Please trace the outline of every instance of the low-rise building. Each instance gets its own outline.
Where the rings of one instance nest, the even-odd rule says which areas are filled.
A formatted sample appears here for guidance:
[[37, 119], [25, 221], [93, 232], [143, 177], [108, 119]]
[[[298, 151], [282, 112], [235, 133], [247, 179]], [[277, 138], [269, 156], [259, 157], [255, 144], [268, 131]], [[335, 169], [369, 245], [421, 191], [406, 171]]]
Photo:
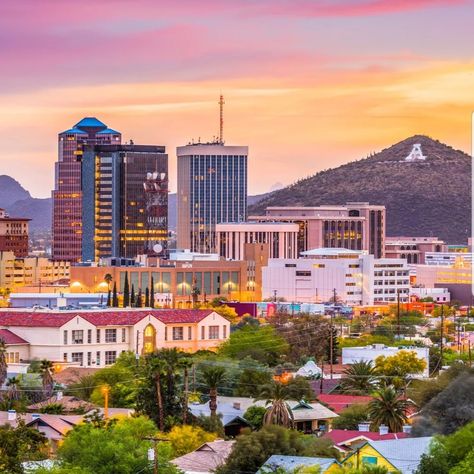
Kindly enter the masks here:
[[[74, 310], [57, 311], [39, 310], [0, 310], [0, 329], [9, 331], [9, 335], [18, 339], [15, 349], [20, 363], [36, 359], [47, 359], [53, 361], [58, 367], [73, 365], [85, 367], [103, 367], [113, 364], [122, 352], [131, 351], [139, 355], [150, 353], [161, 348], [177, 348], [185, 351], [212, 350], [228, 339], [230, 332], [230, 322], [212, 310], [155, 310], [143, 308], [139, 309]], [[12, 344], [7, 344], [7, 352], [13, 351]], [[18, 359], [15, 353], [14, 360]]]
[[409, 264], [423, 264], [427, 263], [427, 255], [439, 254], [439, 253], [447, 251], [447, 244], [442, 240], [437, 237], [411, 237], [402, 236], [398, 237], [386, 237], [385, 242], [385, 256], [391, 258], [401, 258], [406, 259]]
[[301, 253], [304, 258], [296, 259], [269, 259], [267, 266], [262, 268], [263, 298], [283, 298], [287, 301], [307, 303], [322, 303], [334, 300], [334, 292], [338, 301], [351, 306], [383, 304], [395, 303], [399, 294], [401, 302], [408, 302], [410, 284], [409, 277], [409, 271], [406, 260], [385, 258], [377, 259], [372, 255], [363, 252], [338, 248], [321, 248]]
[[342, 349], [342, 364], [353, 364], [359, 362], [374, 362], [380, 356], [390, 357], [395, 355], [402, 351], [412, 351], [416, 353], [417, 358], [425, 360], [425, 368], [423, 374], [424, 377], [429, 377], [429, 347], [419, 347], [415, 346], [411, 347], [389, 347], [382, 344], [373, 344], [368, 346], [356, 347], [346, 347]]
[[16, 257], [25, 257], [28, 255], [29, 243], [29, 239], [28, 224], [31, 219], [25, 218], [17, 218], [8, 216], [5, 210], [0, 208], [0, 252], [6, 251], [7, 252], [13, 252]]
[[328, 474], [340, 472], [339, 469], [340, 464], [335, 458], [315, 457], [294, 456], [288, 455], [272, 455], [263, 465], [258, 472], [298, 472], [298, 468], [319, 468], [319, 472], [322, 474]]

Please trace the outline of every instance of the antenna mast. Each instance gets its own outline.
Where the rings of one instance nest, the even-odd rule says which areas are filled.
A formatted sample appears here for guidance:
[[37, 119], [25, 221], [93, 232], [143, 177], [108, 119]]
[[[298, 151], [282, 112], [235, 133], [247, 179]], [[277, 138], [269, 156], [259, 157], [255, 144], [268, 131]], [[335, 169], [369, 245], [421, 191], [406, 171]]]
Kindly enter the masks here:
[[220, 125], [219, 142], [220, 144], [224, 144], [223, 137], [223, 127], [224, 123], [223, 116], [223, 107], [225, 103], [224, 100], [223, 96], [221, 93], [219, 102], [220, 110]]

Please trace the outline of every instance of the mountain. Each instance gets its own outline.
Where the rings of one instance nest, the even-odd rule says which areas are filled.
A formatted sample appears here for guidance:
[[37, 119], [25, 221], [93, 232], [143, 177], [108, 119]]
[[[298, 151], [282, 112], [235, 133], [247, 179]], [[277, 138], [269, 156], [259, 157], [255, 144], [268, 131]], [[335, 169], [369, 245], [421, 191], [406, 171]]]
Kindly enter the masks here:
[[0, 208], [4, 208], [12, 217], [24, 217], [32, 219], [30, 226], [30, 230], [46, 230], [51, 228], [51, 223], [52, 203], [50, 198], [42, 199], [33, 198], [28, 191], [23, 188], [19, 182], [7, 175], [0, 175]]
[[[343, 204], [349, 201], [365, 201], [375, 204], [384, 204], [387, 209], [387, 236], [437, 236], [451, 243], [465, 243], [471, 234], [471, 181], [472, 169], [470, 156], [462, 152], [429, 137], [417, 134], [367, 158], [351, 162], [335, 168], [319, 172], [312, 176], [302, 179], [287, 187], [270, 193], [249, 207], [249, 215], [262, 215], [268, 206], [316, 206], [326, 204]], [[422, 153], [427, 159], [414, 161], [404, 161], [416, 144], [420, 144]]]

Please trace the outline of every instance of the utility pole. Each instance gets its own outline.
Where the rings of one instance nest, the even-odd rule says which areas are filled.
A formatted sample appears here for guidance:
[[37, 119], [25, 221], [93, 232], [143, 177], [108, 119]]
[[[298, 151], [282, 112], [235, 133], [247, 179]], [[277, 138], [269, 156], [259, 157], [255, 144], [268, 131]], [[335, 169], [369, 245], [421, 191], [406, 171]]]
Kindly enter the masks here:
[[337, 295], [336, 290], [334, 287], [333, 293], [334, 301], [334, 305], [333, 310], [330, 315], [330, 378], [332, 381], [333, 377], [333, 348], [334, 344], [333, 339], [333, 324], [335, 309], [337, 299]]
[[274, 298], [273, 297], [275, 304], [277, 301], [277, 290], [273, 290]]
[[444, 367], [443, 366], [443, 353], [444, 347], [443, 343], [444, 335], [444, 304], [442, 304], [441, 307], [441, 319], [440, 338], [440, 368]]
[[397, 289], [397, 337], [399, 341], [400, 339], [400, 289]]
[[104, 395], [104, 417], [107, 421], [109, 413], [108, 407], [109, 403], [109, 387], [106, 385], [104, 385], [101, 390], [103, 395]]
[[154, 442], [153, 443], [153, 448], [148, 451], [148, 460], [153, 461], [153, 472], [154, 474], [158, 474], [158, 462], [157, 443], [160, 441], [168, 441], [168, 439], [152, 437], [145, 437], [142, 439], [146, 440]]
[[223, 145], [224, 143], [223, 129], [224, 125], [223, 110], [224, 103], [225, 104], [223, 95], [221, 93], [219, 102], [220, 112], [220, 123], [219, 140], [219, 144]]

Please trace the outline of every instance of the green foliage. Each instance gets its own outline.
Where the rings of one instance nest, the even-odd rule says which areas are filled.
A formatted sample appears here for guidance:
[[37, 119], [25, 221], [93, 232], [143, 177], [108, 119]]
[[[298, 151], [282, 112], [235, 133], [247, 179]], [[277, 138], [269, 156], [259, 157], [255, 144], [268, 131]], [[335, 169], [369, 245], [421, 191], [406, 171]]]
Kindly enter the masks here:
[[37, 429], [33, 428], [27, 427], [23, 421], [20, 421], [15, 429], [9, 425], [0, 426], [0, 473], [9, 474], [20, 474], [24, 472], [21, 465], [24, 462], [45, 459], [47, 452], [47, 439]]
[[232, 333], [229, 339], [219, 348], [219, 354], [234, 359], [241, 360], [248, 356], [262, 363], [267, 363], [271, 366], [276, 365], [281, 357], [288, 352], [289, 345], [282, 337], [278, 335], [274, 328], [270, 326], [253, 326], [248, 325]]
[[223, 438], [225, 434], [223, 425], [221, 420], [219, 416], [213, 417], [201, 415], [194, 419], [194, 425], [201, 427], [205, 431], [211, 433], [217, 433], [218, 437]]
[[310, 401], [314, 399], [315, 395], [309, 381], [305, 377], [297, 376], [292, 378], [286, 383], [286, 387], [288, 391], [290, 399], [299, 401], [303, 400], [306, 401]]
[[123, 293], [123, 307], [129, 307], [130, 305], [130, 290], [128, 276], [128, 272], [125, 272], [124, 288]]
[[292, 412], [286, 401], [291, 399], [291, 394], [287, 386], [281, 383], [273, 382], [262, 387], [258, 399], [265, 401], [268, 406], [262, 422], [266, 425], [279, 425], [289, 428], [293, 427], [293, 417]]
[[377, 374], [372, 362], [373, 361], [361, 361], [350, 365], [349, 367], [344, 370], [343, 377], [341, 383], [341, 388], [344, 393], [355, 395], [368, 395], [374, 390], [377, 380]]
[[305, 435], [297, 431], [289, 430], [279, 426], [264, 426], [261, 430], [252, 432], [246, 431], [238, 437], [231, 453], [225, 465], [217, 469], [217, 474], [233, 474], [236, 472], [243, 472], [252, 473], [256, 472], [271, 455], [276, 453], [284, 455], [309, 456], [319, 456], [336, 457], [338, 453], [329, 439], [323, 438], [319, 438], [309, 435]]
[[217, 438], [217, 434], [208, 432], [198, 426], [183, 425], [179, 426], [174, 426], [166, 435], [166, 439], [169, 440], [173, 453], [173, 457], [178, 457], [195, 450], [203, 444], [207, 442], [213, 441]]
[[272, 371], [264, 365], [247, 356], [239, 364], [239, 372], [237, 386], [234, 391], [234, 395], [255, 398], [258, 394], [261, 386], [271, 383], [272, 379]]
[[242, 417], [249, 422], [255, 430], [259, 430], [263, 426], [263, 422], [266, 411], [265, 407], [257, 406], [250, 406], [246, 411]]
[[347, 408], [340, 413], [338, 417], [333, 420], [332, 425], [334, 429], [357, 430], [358, 428], [358, 424], [364, 422], [368, 421], [368, 404], [356, 404]]
[[49, 403], [41, 408], [40, 412], [46, 414], [58, 414], [56, 415], [64, 414], [64, 409], [62, 404], [58, 403]]
[[356, 467], [344, 466], [340, 466], [336, 468], [333, 472], [333, 474], [387, 474], [389, 473], [388, 469], [382, 466], [374, 466], [366, 464], [358, 468]]
[[378, 373], [387, 376], [405, 377], [410, 374], [420, 374], [426, 367], [426, 362], [422, 359], [418, 358], [415, 351], [402, 350], [395, 354], [396, 355], [386, 357], [382, 356], [377, 357], [375, 361], [375, 368]]

